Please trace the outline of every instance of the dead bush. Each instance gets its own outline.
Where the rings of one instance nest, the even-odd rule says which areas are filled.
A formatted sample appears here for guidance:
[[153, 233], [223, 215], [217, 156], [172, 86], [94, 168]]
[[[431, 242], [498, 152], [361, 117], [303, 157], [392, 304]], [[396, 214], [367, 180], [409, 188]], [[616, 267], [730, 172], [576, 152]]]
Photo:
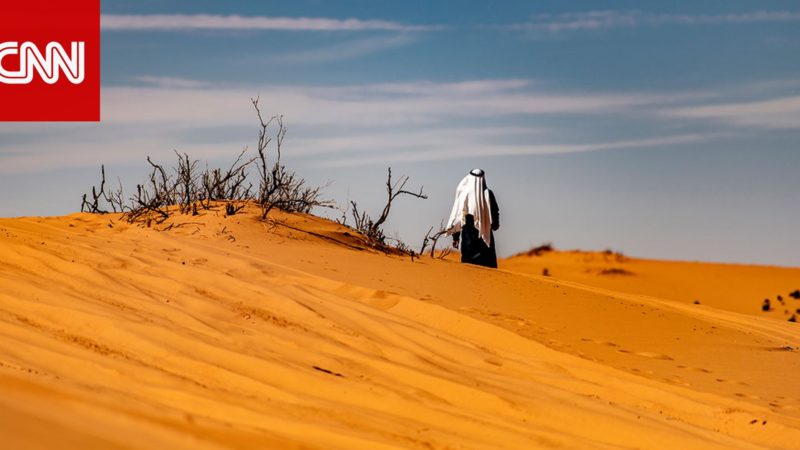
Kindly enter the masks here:
[[352, 215], [354, 222], [354, 228], [366, 239], [369, 246], [376, 248], [385, 250], [387, 246], [386, 239], [382, 226], [388, 218], [395, 199], [401, 195], [408, 195], [416, 198], [427, 199], [427, 195], [423, 194], [423, 188], [421, 187], [418, 192], [409, 191], [404, 189], [410, 177], [404, 175], [394, 182], [392, 180], [392, 173], [391, 168], [389, 166], [386, 185], [387, 197], [387, 201], [383, 209], [377, 219], [374, 219], [364, 211], [359, 211], [357, 203], [351, 200], [352, 211]]
[[[201, 171], [199, 160], [192, 159], [188, 154], [175, 151], [178, 165], [169, 170], [147, 157], [151, 170], [147, 180], [137, 185], [134, 195], [125, 202], [121, 184], [118, 190], [109, 193], [106, 187], [105, 168], [101, 165], [101, 182], [99, 187], [92, 186], [91, 194], [83, 194], [81, 211], [100, 214], [111, 212], [123, 212], [125, 220], [130, 222], [163, 223], [174, 212], [197, 215], [199, 209], [212, 210], [216, 205], [223, 204], [227, 215], [235, 215], [250, 202], [256, 202], [261, 208], [261, 219], [266, 221], [270, 211], [275, 208], [290, 212], [310, 213], [314, 207], [330, 207], [332, 202], [321, 199], [321, 188], [308, 185], [305, 180], [286, 168], [281, 161], [281, 154], [286, 131], [282, 116], [276, 115], [265, 121], [257, 99], [251, 99], [260, 124], [257, 146], [258, 156], [248, 157], [246, 147], [227, 168], [206, 168]], [[254, 163], [257, 167], [258, 184], [255, 190], [249, 179], [248, 170]], [[274, 141], [274, 156], [269, 152]]]

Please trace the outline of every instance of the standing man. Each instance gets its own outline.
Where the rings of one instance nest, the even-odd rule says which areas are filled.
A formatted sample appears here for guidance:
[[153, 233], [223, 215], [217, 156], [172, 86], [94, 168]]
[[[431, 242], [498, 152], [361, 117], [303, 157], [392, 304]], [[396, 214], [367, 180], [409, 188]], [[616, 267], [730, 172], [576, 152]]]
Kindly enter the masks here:
[[453, 207], [447, 226], [447, 234], [453, 235], [453, 247], [458, 248], [461, 242], [461, 263], [469, 263], [497, 269], [497, 260], [493, 232], [499, 229], [499, 208], [492, 191], [488, 189], [485, 180], [485, 172], [481, 169], [474, 169], [458, 184]]

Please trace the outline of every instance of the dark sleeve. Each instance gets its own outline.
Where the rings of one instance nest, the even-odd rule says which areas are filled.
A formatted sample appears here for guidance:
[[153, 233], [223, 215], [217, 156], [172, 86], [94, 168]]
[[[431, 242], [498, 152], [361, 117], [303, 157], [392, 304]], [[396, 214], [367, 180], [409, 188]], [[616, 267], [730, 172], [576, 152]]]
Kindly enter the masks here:
[[452, 234], [452, 236], [454, 241], [459, 241], [460, 237], [460, 232], [456, 232]]
[[491, 211], [492, 225], [492, 230], [496, 232], [499, 228], [500, 224], [499, 207], [495, 198], [493, 191], [489, 190], [490, 207]]

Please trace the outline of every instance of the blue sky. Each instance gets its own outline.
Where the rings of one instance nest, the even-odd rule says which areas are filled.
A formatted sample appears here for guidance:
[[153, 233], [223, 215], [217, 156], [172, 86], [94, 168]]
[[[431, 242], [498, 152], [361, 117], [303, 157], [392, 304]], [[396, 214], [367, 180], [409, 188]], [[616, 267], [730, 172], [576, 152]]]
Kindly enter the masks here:
[[0, 216], [72, 213], [79, 205], [80, 194], [94, 181], [100, 164], [130, 188], [146, 174], [145, 156], [171, 161], [173, 149], [223, 164], [255, 140], [257, 128], [248, 98], [259, 94], [268, 113], [283, 113], [289, 128], [285, 155], [289, 164], [313, 183], [331, 183], [325, 193], [343, 206], [351, 199], [376, 212], [382, 205], [385, 168], [409, 175], [431, 195], [428, 201], [400, 199], [386, 228], [412, 245], [448, 214], [455, 184], [470, 168], [483, 166], [501, 204], [502, 227], [496, 238], [503, 256], [547, 240], [562, 248], [613, 248], [636, 256], [790, 265], [800, 265], [800, 147], [800, 3], [784, 1], [539, 1], [500, 2], [368, 1], [139, 1], [103, 1], [102, 56], [103, 111], [101, 124], [0, 124]]

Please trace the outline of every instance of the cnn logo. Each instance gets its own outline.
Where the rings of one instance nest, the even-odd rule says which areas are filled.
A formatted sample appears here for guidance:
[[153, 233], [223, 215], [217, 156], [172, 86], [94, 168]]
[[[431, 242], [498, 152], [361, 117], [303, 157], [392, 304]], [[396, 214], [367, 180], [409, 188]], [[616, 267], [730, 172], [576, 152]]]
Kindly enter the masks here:
[[[28, 84], [33, 81], [34, 73], [38, 73], [44, 82], [48, 84], [54, 84], [59, 81], [60, 74], [63, 73], [66, 79], [73, 84], [79, 84], [84, 81], [85, 73], [85, 42], [72, 42], [70, 54], [65, 50], [61, 44], [53, 42], [47, 44], [44, 55], [36, 45], [30, 42], [25, 42], [20, 45], [16, 42], [0, 43], [0, 83], [9, 84]], [[6, 69], [3, 63], [5, 57], [18, 55], [19, 70], [15, 71]]]
[[28, 0], [24, 1], [4, 2], [0, 15], [0, 121], [100, 121], [100, 0], [82, 0], [73, 2], [48, 0]]

